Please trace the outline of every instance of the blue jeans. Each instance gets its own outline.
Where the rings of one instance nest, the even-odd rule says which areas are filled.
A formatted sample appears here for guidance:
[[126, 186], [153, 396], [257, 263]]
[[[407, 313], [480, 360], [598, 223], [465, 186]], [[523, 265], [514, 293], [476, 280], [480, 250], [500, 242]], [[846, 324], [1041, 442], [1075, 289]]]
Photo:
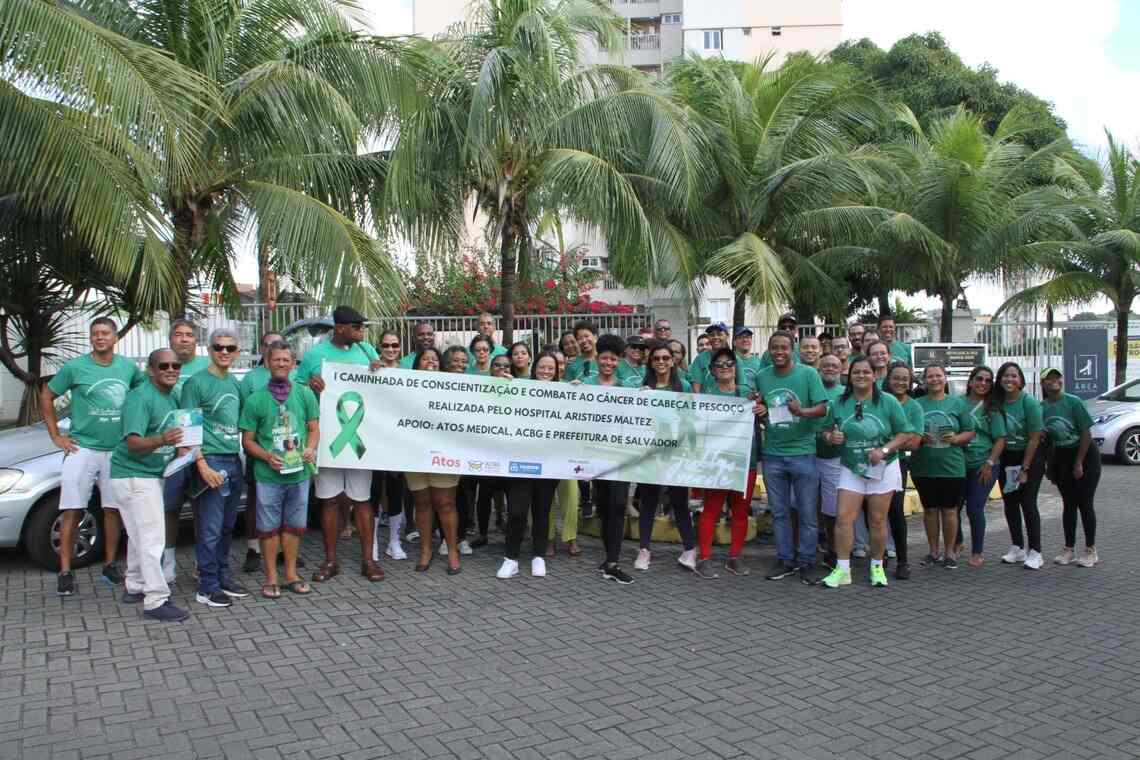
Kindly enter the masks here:
[[[207, 595], [217, 592], [221, 587], [232, 583], [232, 576], [229, 565], [229, 555], [238, 506], [244, 485], [244, 473], [238, 455], [205, 455], [206, 464], [215, 471], [226, 474], [227, 478], [218, 489], [207, 488], [197, 499], [197, 532], [196, 557], [199, 574], [199, 593]], [[199, 487], [206, 485], [199, 480]]]
[[307, 527], [310, 478], [306, 478], [297, 484], [284, 484], [261, 482], [256, 483], [257, 502], [256, 515], [257, 531], [259, 538], [274, 538], [284, 531], [298, 536], [303, 535]]
[[194, 475], [196, 466], [192, 465], [184, 468], [164, 479], [163, 484], [163, 490], [164, 512], [170, 512], [179, 513], [183, 505], [190, 497], [190, 490], [196, 479]]
[[[971, 534], [971, 554], [981, 554], [983, 551], [986, 526], [985, 509], [989, 495], [996, 481], [1000, 467], [994, 466], [992, 470], [990, 479], [984, 483], [978, 483], [979, 469], [967, 469], [964, 493], [964, 497]], [[961, 520], [959, 520], [958, 543], [962, 542]]]
[[[814, 455], [782, 456], [765, 455], [762, 462], [764, 481], [773, 518], [773, 525], [777, 546], [777, 556], [780, 561], [805, 567], [813, 567], [816, 561], [817, 545], [817, 512], [819, 504], [819, 475], [815, 465]], [[798, 554], [793, 542], [791, 515], [793, 510], [798, 513], [799, 537]]]

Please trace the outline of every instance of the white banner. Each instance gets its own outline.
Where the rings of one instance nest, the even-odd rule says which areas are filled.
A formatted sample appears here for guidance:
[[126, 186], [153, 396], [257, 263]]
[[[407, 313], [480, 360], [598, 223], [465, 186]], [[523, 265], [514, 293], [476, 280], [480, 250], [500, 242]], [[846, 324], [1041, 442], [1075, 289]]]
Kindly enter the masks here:
[[383, 369], [372, 373], [366, 367], [325, 362], [321, 374], [327, 386], [321, 396], [320, 466], [466, 475], [588, 480], [592, 478], [745, 491], [751, 449], [754, 420], [749, 399], [419, 371]]

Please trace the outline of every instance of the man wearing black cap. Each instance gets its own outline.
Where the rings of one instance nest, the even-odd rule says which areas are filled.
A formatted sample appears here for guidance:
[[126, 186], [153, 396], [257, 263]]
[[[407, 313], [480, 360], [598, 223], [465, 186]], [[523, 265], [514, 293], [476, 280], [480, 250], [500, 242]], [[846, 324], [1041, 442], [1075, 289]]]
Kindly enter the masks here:
[[710, 349], [697, 355], [690, 366], [689, 374], [692, 384], [693, 392], [700, 392], [702, 381], [711, 376], [709, 365], [712, 355], [719, 349], [727, 346], [728, 329], [724, 323], [719, 322], [708, 325], [705, 332], [709, 340]]
[[[315, 493], [321, 504], [321, 522], [326, 560], [314, 574], [313, 581], [324, 582], [341, 572], [336, 553], [339, 530], [339, 502], [346, 496], [354, 505], [356, 527], [361, 546], [362, 565], [361, 572], [370, 581], [381, 581], [385, 574], [372, 559], [373, 530], [373, 508], [370, 502], [372, 471], [363, 469], [321, 467], [315, 479]], [[363, 365], [375, 372], [382, 364], [374, 347], [364, 341], [364, 317], [351, 306], [341, 305], [333, 311], [334, 329], [328, 340], [316, 344], [306, 352], [297, 370], [296, 382], [306, 384], [318, 395], [324, 390], [325, 384], [320, 374], [324, 361]], [[335, 437], [335, 431], [322, 430], [322, 439], [330, 440]]]
[[619, 364], [617, 371], [618, 379], [623, 382], [630, 377], [636, 377], [640, 385], [640, 380], [644, 378], [646, 353], [648, 346], [646, 339], [639, 335], [633, 335], [627, 338], [625, 356]]
[[[792, 352], [792, 362], [797, 365], [801, 363], [799, 352], [798, 341], [799, 335], [797, 329], [797, 320], [794, 313], [789, 312], [784, 314], [779, 317], [777, 325], [777, 330], [787, 332], [793, 337]], [[773, 367], [773, 361], [770, 352], [766, 350], [760, 358], [761, 368]]]

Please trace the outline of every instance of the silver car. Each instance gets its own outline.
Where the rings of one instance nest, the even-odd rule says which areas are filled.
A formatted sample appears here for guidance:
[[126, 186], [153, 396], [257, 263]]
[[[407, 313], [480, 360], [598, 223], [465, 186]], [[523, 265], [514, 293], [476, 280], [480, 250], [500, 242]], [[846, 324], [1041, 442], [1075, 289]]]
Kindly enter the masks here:
[[1094, 424], [1091, 430], [1091, 434], [1102, 455], [1115, 457], [1124, 465], [1140, 465], [1140, 378], [1122, 384], [1095, 398], [1085, 402]]

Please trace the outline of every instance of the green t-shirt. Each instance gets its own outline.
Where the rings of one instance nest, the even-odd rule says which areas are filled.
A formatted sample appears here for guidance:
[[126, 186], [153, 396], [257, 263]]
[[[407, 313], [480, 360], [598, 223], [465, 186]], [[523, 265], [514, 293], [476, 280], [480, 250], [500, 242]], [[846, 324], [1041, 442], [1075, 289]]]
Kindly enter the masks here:
[[180, 398], [181, 390], [189, 378], [210, 366], [211, 362], [207, 356], [202, 356], [196, 355], [190, 362], [183, 364], [180, 370], [179, 378], [171, 392], [176, 400]]
[[[736, 352], [736, 385], [752, 388], [755, 383], [755, 378], [762, 368], [760, 357], [754, 354], [743, 356]], [[715, 384], [715, 379], [709, 361], [704, 361], [701, 368], [702, 374], [699, 378], [692, 374], [692, 369], [690, 369], [690, 376], [693, 382], [698, 383], [702, 386]], [[708, 352], [703, 357], [712, 353]]]
[[[908, 396], [906, 402], [902, 404], [903, 410], [913, 430], [921, 432], [924, 427], [924, 410], [914, 398]], [[908, 451], [900, 452], [900, 456], [908, 460], [908, 462], [914, 452]]]
[[103, 367], [88, 353], [64, 364], [47, 385], [56, 397], [71, 392], [70, 407], [71, 425], [69, 435], [81, 447], [97, 451], [112, 451], [121, 439], [121, 411], [129, 390], [148, 380], [131, 360], [114, 354], [111, 364]]
[[1077, 446], [1083, 433], [1092, 427], [1093, 421], [1083, 401], [1074, 395], [1062, 392], [1061, 398], [1056, 402], [1046, 400], [1042, 405], [1044, 427], [1055, 446], [1061, 448], [1073, 448]]
[[[880, 394], [877, 405], [870, 396], [862, 404], [862, 418], [857, 420], [857, 408], [860, 403], [853, 394], [831, 404], [824, 425], [828, 430], [837, 425], [846, 438], [840, 449], [840, 458], [843, 465], [856, 474], [864, 474], [869, 463], [868, 455], [871, 450], [883, 447], [901, 432], [916, 433], [897, 399], [887, 394]], [[898, 452], [893, 452], [884, 460], [889, 463], [898, 458]]]
[[[832, 428], [824, 426], [827, 416], [818, 419], [816, 446], [816, 456], [821, 459], [834, 459], [840, 456], [840, 447], [827, 443], [821, 436]], [[846, 388], [840, 382], [831, 387], [824, 386], [824, 390], [828, 397], [829, 408], [837, 401]]]
[[[490, 353], [490, 361], [499, 356], [508, 354], [508, 349], [504, 346], [495, 343]], [[467, 374], [475, 374], [474, 369], [476, 359], [474, 353], [468, 349], [467, 352], [469, 357]]]
[[988, 412], [984, 402], [970, 404], [967, 400], [967, 405], [971, 407], [971, 415], [974, 419], [976, 435], [967, 446], [966, 455], [966, 466], [968, 470], [978, 469], [988, 461], [989, 455], [998, 439], [1006, 437], [1007, 431], [1004, 414], [1000, 412]]
[[829, 401], [818, 373], [813, 368], [794, 364], [786, 375], [779, 375], [774, 367], [765, 368], [756, 375], [754, 387], [769, 410], [762, 449], [764, 456], [787, 456], [814, 455], [816, 451], [816, 435], [819, 423], [819, 419], [793, 416], [790, 422], [772, 423], [772, 408], [785, 406], [791, 398], [795, 398], [803, 410]]
[[149, 380], [129, 392], [123, 405], [121, 439], [114, 449], [111, 458], [110, 478], [162, 478], [164, 469], [175, 453], [175, 446], [164, 445], [147, 454], [139, 456], [129, 453], [125, 439], [133, 434], [145, 437], [154, 436], [173, 426], [178, 405], [173, 392], [163, 393]]
[[636, 377], [639, 385], [642, 379], [643, 380], [646, 369], [646, 365], [634, 365], [624, 358], [619, 363], [616, 373], [623, 381], [632, 377]]
[[[730, 393], [721, 390], [715, 382], [705, 387], [702, 387], [701, 394], [742, 398], [748, 398], [753, 390], [749, 387], [737, 385], [734, 391]], [[760, 449], [758, 438], [754, 424], [749, 469], [755, 470], [759, 461]]]
[[379, 355], [371, 344], [364, 342], [359, 342], [343, 348], [337, 346], [329, 339], [316, 344], [305, 353], [296, 372], [295, 382], [307, 384], [313, 376], [320, 375], [324, 361], [368, 366], [372, 361], [379, 360]]
[[[268, 368], [260, 364], [250, 369], [242, 379], [240, 385], [240, 398], [243, 403], [255, 391], [260, 390], [266, 387], [271, 377], [271, 374]], [[295, 381], [297, 369], [295, 368], [290, 372], [288, 377], [290, 381]]]
[[933, 445], [925, 443], [912, 455], [911, 474], [922, 477], [965, 478], [965, 446], [948, 446], [940, 442], [940, 436], [946, 432], [956, 433], [974, 430], [974, 420], [962, 396], [949, 396], [936, 400], [927, 395], [915, 399], [923, 411], [923, 427], [921, 432], [929, 433], [939, 442]]
[[207, 369], [191, 377], [183, 386], [179, 401], [180, 408], [185, 409], [201, 408], [203, 415], [203, 442], [201, 450], [203, 454], [235, 455], [239, 453], [240, 443], [238, 427], [241, 405], [241, 388], [237, 380], [231, 375], [221, 378], [215, 376]]
[[[582, 385], [599, 386], [604, 385], [600, 382], [601, 376], [597, 373], [595, 368], [595, 372], [581, 380]], [[603, 387], [630, 387], [625, 384], [625, 381], [618, 377], [615, 370], [614, 376], [617, 382], [612, 385]]]
[[889, 346], [890, 357], [892, 361], [901, 361], [907, 364], [908, 367], [912, 365], [911, 356], [911, 348], [910, 344], [904, 342], [896, 339]]
[[[625, 387], [636, 388], [643, 387], [644, 377], [633, 375], [625, 378], [622, 383]], [[680, 392], [691, 393], [692, 389], [691, 385], [685, 377], [683, 373], [679, 372], [679, 377], [682, 388]], [[672, 388], [657, 388], [654, 386], [651, 390], [662, 390], [672, 392]]]
[[1007, 433], [1006, 450], [1013, 452], [1023, 452], [1027, 448], [1029, 434], [1039, 432], [1044, 429], [1043, 413], [1040, 403], [1034, 398], [1023, 392], [1018, 399], [1012, 402], [1006, 402], [1003, 406]]
[[[240, 430], [253, 432], [256, 443], [268, 452], [276, 453], [284, 459], [287, 451], [303, 452], [308, 440], [307, 422], [319, 418], [319, 407], [315, 394], [305, 385], [294, 383], [283, 405], [277, 402], [267, 388], [255, 392], [247, 400], [242, 410], [239, 425]], [[310, 476], [311, 467], [306, 466], [295, 472], [284, 474], [272, 469], [267, 463], [259, 459], [254, 461], [254, 475], [258, 482], [282, 484], [296, 484]]]
[[582, 356], [578, 356], [567, 365], [563, 379], [568, 382], [577, 379], [584, 381], [589, 377], [598, 375], [597, 359], [586, 359]]

